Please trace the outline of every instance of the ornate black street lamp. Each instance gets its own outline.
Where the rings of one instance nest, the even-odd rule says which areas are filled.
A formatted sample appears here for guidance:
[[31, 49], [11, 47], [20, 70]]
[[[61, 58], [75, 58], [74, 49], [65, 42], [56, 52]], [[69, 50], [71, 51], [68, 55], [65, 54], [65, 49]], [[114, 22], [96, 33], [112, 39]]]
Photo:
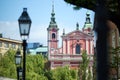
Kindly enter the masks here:
[[22, 57], [20, 53], [20, 50], [18, 49], [15, 56], [15, 63], [17, 67], [16, 69], [17, 71], [17, 80], [19, 80], [20, 76], [19, 77], [20, 73], [19, 75], [20, 71], [19, 73], [20, 69], [20, 67], [19, 67], [21, 63]]
[[23, 72], [23, 70], [20, 66], [19, 68], [19, 72], [18, 70], [19, 75], [19, 79], [22, 80]]
[[15, 63], [16, 65], [20, 65], [21, 63], [22, 57], [20, 53], [20, 50], [18, 49], [15, 56]]
[[23, 47], [23, 80], [25, 80], [26, 74], [26, 52], [27, 42], [26, 41], [29, 36], [31, 24], [32, 22], [27, 12], [27, 8], [23, 8], [23, 11], [21, 15], [18, 20], [19, 24], [19, 27], [20, 35], [23, 41], [23, 45], [22, 43]]

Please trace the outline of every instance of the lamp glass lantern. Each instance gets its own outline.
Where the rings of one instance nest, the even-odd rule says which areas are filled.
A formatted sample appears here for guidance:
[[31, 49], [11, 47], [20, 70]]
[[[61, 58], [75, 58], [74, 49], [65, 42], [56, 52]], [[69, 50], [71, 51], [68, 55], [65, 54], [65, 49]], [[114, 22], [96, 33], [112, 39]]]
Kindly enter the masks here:
[[22, 55], [21, 57], [20, 50], [17, 50], [17, 52], [15, 56], [15, 61], [16, 65], [20, 65], [21, 63]]
[[19, 78], [22, 78], [23, 72], [22, 68], [20, 66], [19, 71]]
[[25, 39], [29, 36], [31, 25], [31, 20], [27, 12], [27, 8], [23, 8], [23, 11], [21, 15], [18, 20], [19, 24], [19, 28], [21, 37], [23, 37], [23, 39]]

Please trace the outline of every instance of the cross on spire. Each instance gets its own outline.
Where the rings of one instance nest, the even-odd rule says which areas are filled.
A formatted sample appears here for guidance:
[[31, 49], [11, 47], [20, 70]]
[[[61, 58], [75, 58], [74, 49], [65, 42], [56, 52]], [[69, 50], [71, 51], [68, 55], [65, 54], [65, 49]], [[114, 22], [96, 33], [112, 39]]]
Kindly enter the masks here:
[[52, 0], [52, 13], [54, 13], [54, 0]]

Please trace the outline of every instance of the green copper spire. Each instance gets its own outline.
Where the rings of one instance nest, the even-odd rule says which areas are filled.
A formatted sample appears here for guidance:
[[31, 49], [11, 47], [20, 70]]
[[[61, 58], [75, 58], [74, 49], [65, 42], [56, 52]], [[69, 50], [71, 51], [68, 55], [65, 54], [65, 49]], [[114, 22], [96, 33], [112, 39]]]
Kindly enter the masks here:
[[88, 10], [86, 13], [86, 23], [91, 23], [90, 20], [90, 14]]
[[55, 16], [54, 9], [54, 2], [53, 2], [52, 6], [52, 10], [51, 17], [52, 15], [51, 20], [51, 22], [56, 23], [55, 21], [55, 17], [53, 16]]
[[90, 20], [90, 14], [88, 10], [86, 13], [86, 19], [83, 29], [86, 29], [91, 28], [92, 30], [92, 24]]
[[52, 27], [57, 28], [57, 23], [56, 25], [55, 17], [54, 6], [54, 2], [52, 2], [52, 7], [51, 20], [49, 26], [49, 28], [54, 28]]

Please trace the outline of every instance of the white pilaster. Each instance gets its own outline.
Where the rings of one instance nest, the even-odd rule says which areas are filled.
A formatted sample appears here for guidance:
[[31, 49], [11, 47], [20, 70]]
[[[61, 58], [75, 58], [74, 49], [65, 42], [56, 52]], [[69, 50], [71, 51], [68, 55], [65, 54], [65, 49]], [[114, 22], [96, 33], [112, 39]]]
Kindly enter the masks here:
[[92, 52], [93, 48], [93, 41], [91, 39], [90, 44], [90, 54], [92, 54], [93, 50]]
[[50, 59], [50, 42], [49, 41], [50, 39], [49, 30], [48, 33], [47, 37], [48, 39], [47, 38], [48, 42], [47, 40], [48, 46], [48, 59]]
[[70, 52], [70, 48], [69, 44], [70, 46], [69, 42], [71, 41], [68, 40], [67, 44], [68, 52], [67, 50], [68, 53], [67, 54], [71, 53]]
[[67, 41], [63, 40], [63, 54], [67, 53], [66, 52], [66, 42]]
[[86, 41], [86, 48], [87, 54], [89, 54], [88, 51], [88, 38]]

